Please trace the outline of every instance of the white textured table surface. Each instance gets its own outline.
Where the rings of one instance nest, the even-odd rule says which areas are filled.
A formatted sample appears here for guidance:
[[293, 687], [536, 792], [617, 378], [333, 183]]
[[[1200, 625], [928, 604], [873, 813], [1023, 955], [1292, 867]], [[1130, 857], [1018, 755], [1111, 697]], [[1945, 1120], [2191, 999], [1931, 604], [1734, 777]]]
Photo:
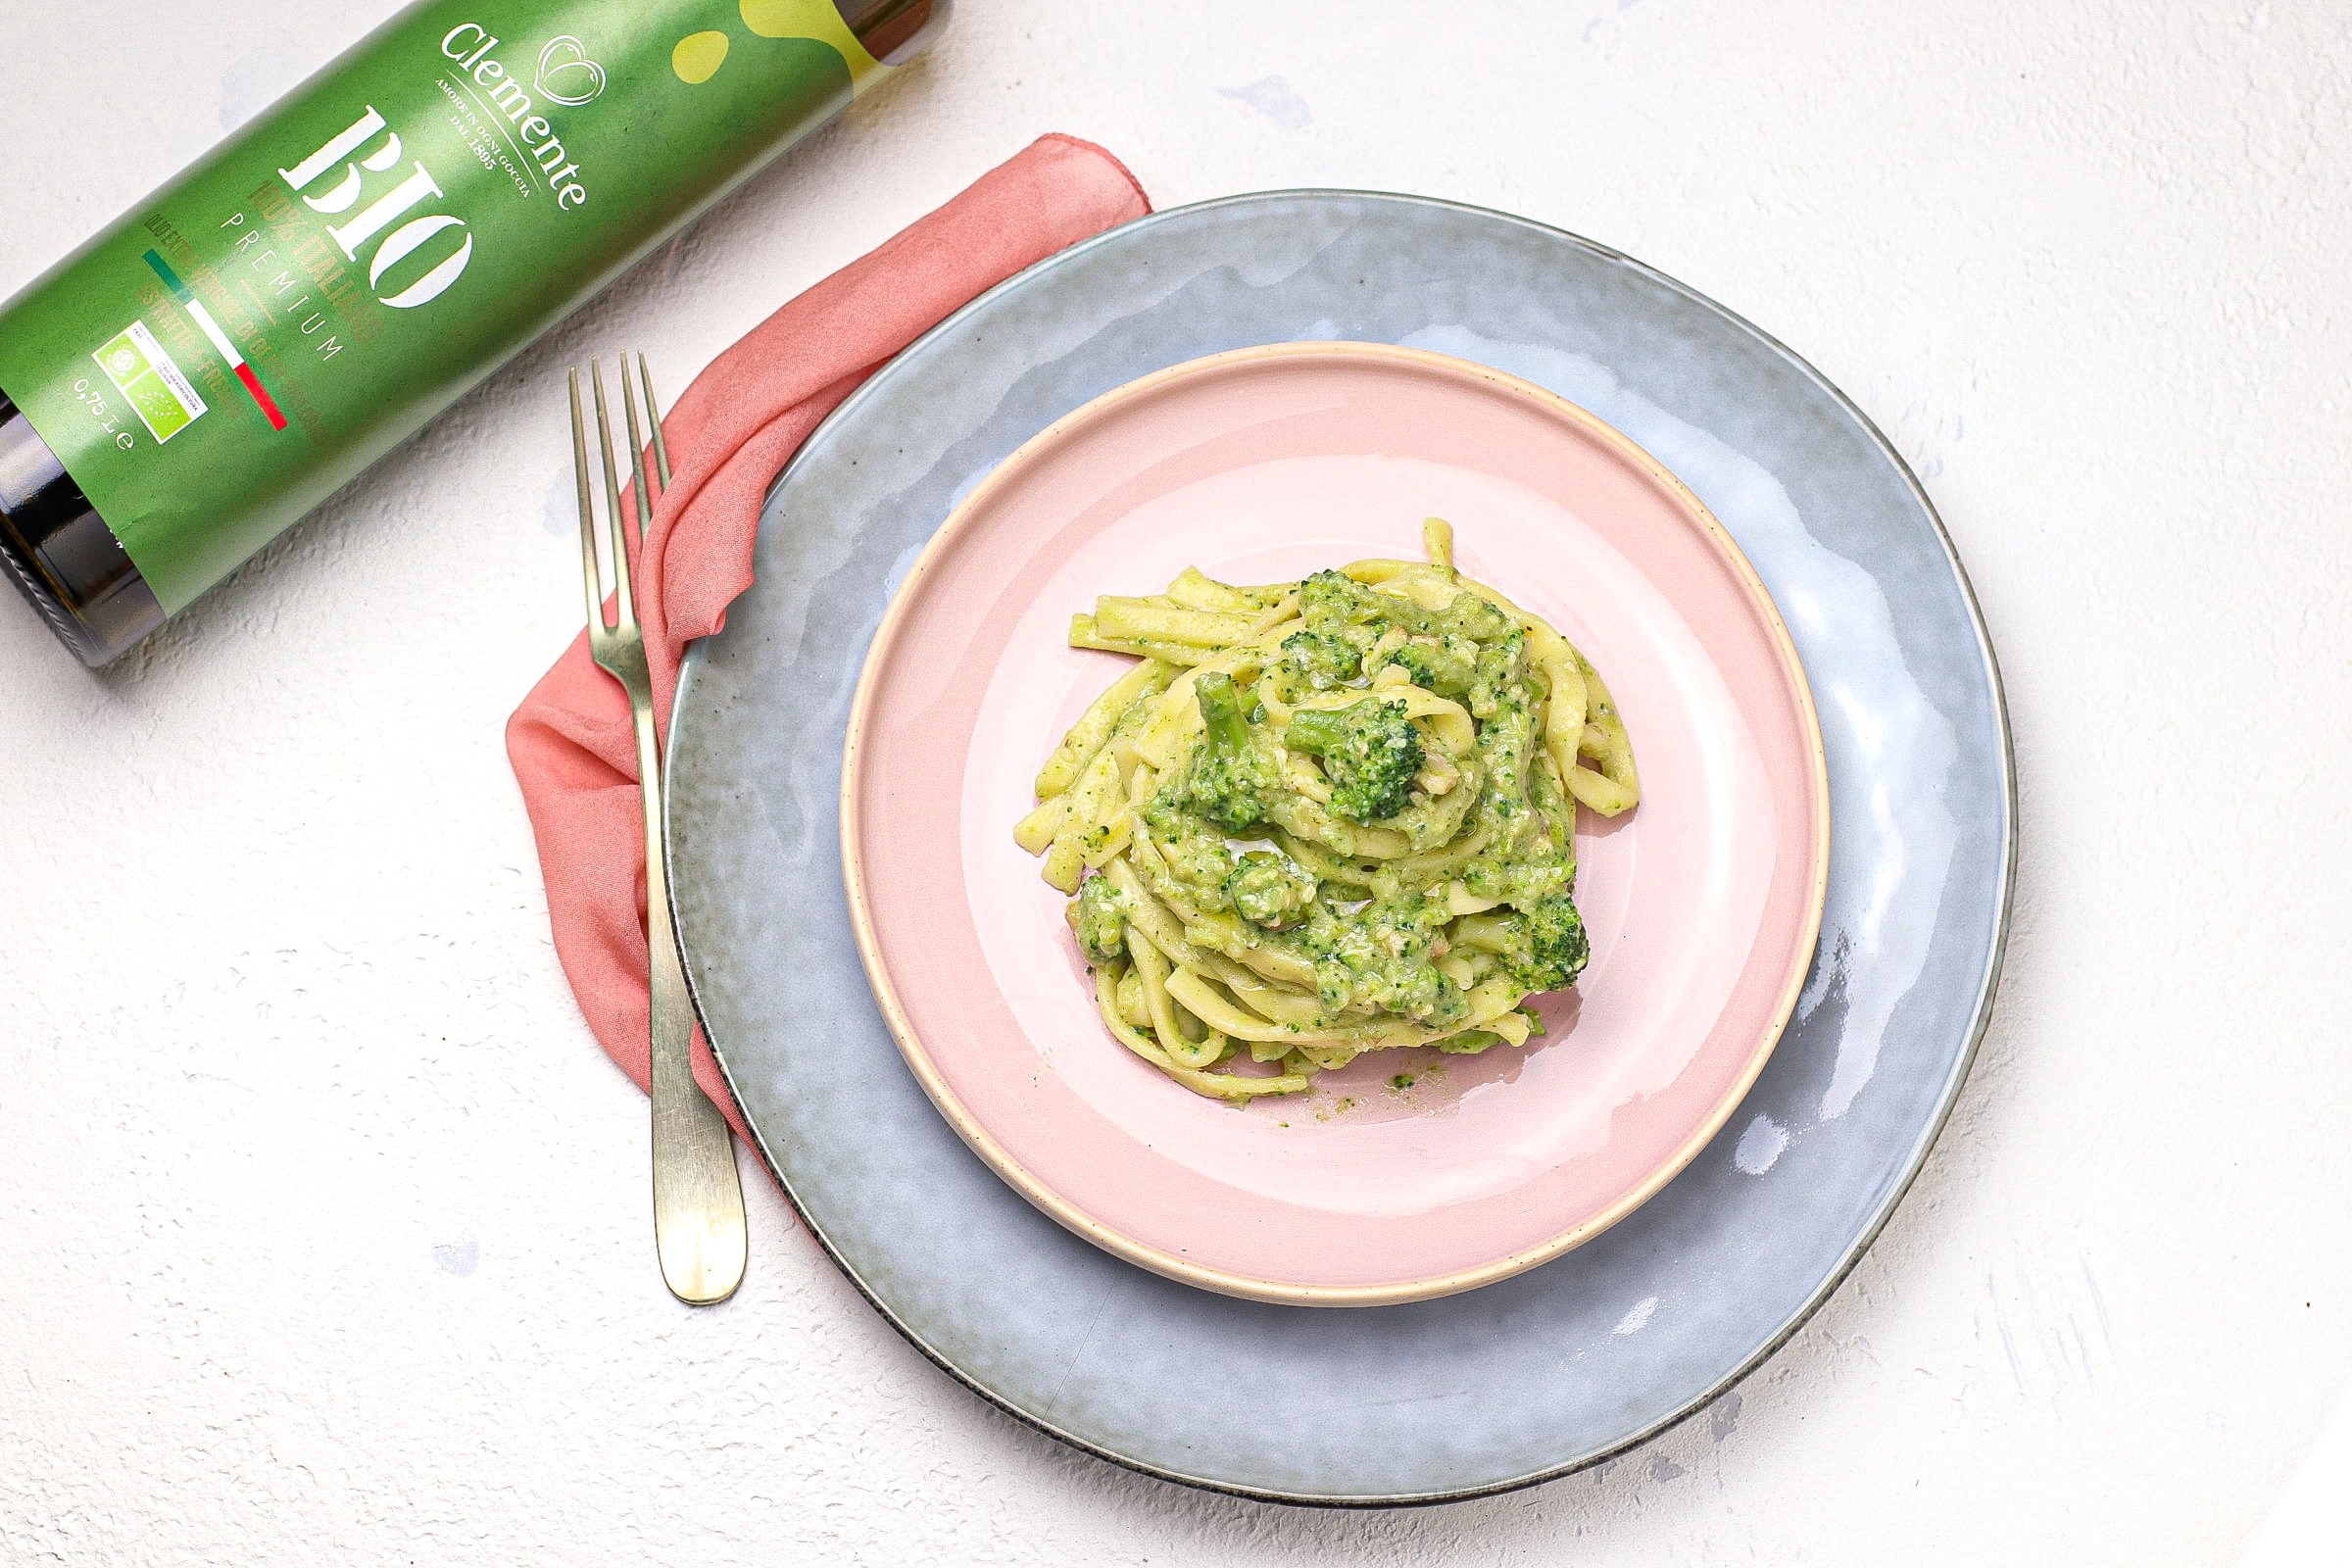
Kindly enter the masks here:
[[[170, 1565], [904, 1562], [1443, 1565], [1671, 1562], [2206, 1564], [2230, 1561], [2282, 1493], [2352, 1375], [2352, 1034], [2344, 1023], [2352, 565], [2347, 520], [2352, 22], [2340, 6], [1551, 0], [1447, 6], [968, 0], [932, 64], [814, 139], [484, 387], [111, 676], [84, 675], [18, 605], [0, 603], [0, 1561]], [[560, 976], [500, 724], [578, 612], [558, 366], [642, 344], [672, 387], [776, 305], [1049, 128], [1098, 138], [1127, 159], [1162, 206], [1248, 188], [1327, 182], [1435, 193], [1522, 212], [1625, 249], [1725, 302], [1807, 355], [1881, 422], [1926, 479], [1970, 567], [2005, 663], [2022, 770], [2024, 854], [2008, 981], [1973, 1080], [1924, 1178], [1862, 1268], [1786, 1350], [1713, 1410], [1600, 1471], [1504, 1498], [1409, 1513], [1326, 1516], [1194, 1494], [1072, 1454], [980, 1405], [892, 1336], [755, 1185], [752, 1275], [732, 1304], [693, 1313], [664, 1295], [650, 1252], [643, 1101], [594, 1048]], [[15, 288], [391, 9], [383, 0], [11, 5], [0, 62], [0, 294]]]

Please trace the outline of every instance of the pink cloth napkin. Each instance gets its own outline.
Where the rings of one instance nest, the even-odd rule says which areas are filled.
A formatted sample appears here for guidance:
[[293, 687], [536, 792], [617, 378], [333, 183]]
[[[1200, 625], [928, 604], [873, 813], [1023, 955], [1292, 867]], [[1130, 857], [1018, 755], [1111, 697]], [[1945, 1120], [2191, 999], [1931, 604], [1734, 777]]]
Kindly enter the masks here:
[[[788, 303], [710, 364], [662, 420], [674, 474], [651, 535], [630, 558], [652, 674], [657, 724], [664, 730], [681, 656], [688, 641], [720, 629], [729, 603], [750, 584], [756, 525], [766, 487], [825, 414], [906, 345], [969, 299], [1053, 252], [1152, 210], [1139, 182], [1104, 149], [1064, 135], [1047, 135], [985, 175], [943, 207]], [[649, 1002], [644, 856], [637, 763], [628, 704], [620, 687], [591, 662], [584, 630], [511, 715], [506, 740], [538, 845], [558, 955], [591, 1028], [612, 1059], [643, 1088], [649, 1083]], [[695, 1039], [696, 1076], [742, 1136], [744, 1131], [700, 1032]]]

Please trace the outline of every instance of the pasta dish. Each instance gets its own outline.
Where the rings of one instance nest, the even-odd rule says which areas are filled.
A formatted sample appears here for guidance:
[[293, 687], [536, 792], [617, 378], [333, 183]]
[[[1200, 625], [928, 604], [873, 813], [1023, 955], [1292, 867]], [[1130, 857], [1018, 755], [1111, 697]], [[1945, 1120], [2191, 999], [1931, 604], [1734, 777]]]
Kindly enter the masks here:
[[1454, 570], [1451, 527], [1436, 517], [1424, 524], [1427, 561], [1366, 560], [1289, 583], [1237, 587], [1189, 568], [1157, 596], [1102, 598], [1072, 621], [1070, 644], [1139, 657], [1065, 734], [1036, 779], [1039, 803], [1014, 831], [1060, 892], [1106, 1028], [1131, 1051], [1196, 1093], [1235, 1102], [1307, 1090], [1315, 1075], [1370, 1051], [1425, 1045], [1459, 1054], [1523, 1044], [1543, 1027], [1527, 999], [1573, 984], [1590, 952], [1573, 894], [1577, 806], [1613, 816], [1635, 806], [1640, 789], [1628, 733], [1595, 668], [1544, 620]]

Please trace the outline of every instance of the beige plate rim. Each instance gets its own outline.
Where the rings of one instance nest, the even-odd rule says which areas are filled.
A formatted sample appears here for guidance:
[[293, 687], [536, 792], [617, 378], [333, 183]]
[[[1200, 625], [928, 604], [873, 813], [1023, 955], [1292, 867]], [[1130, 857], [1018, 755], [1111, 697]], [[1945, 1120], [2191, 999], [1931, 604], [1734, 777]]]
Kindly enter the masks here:
[[[1233, 349], [1169, 366], [1099, 395], [1028, 438], [957, 503], [915, 559], [887, 607], [860, 668], [845, 737], [839, 809], [844, 888], [862, 966], [897, 1046], [929, 1100], [964, 1142], [1023, 1198], [1067, 1229], [1119, 1257], [1162, 1276], [1229, 1296], [1273, 1303], [1329, 1307], [1401, 1304], [1470, 1291], [1548, 1262], [1601, 1234], [1639, 1207], [1683, 1170], [1725, 1125], [1760, 1075], [1793, 1011], [1810, 968], [1826, 903], [1830, 839], [1830, 797], [1825, 748], [1809, 680], [1779, 610], [1743, 551], [1699, 498], [1643, 448], [1599, 416], [1548, 389], [1477, 362], [1416, 348], [1349, 340], [1304, 340]], [[882, 959], [861, 878], [862, 851], [856, 806], [862, 769], [861, 742], [879, 670], [901, 636], [914, 589], [994, 492], [1036, 464], [1073, 430], [1172, 381], [1258, 361], [1320, 357], [1385, 361], [1478, 377], [1573, 424], [1619, 450], [1681, 501], [1735, 570], [1762, 615], [1798, 700], [1812, 776], [1814, 858], [1799, 956], [1739, 1077], [1689, 1138], [1642, 1183], [1606, 1209], [1544, 1242], [1473, 1268], [1415, 1280], [1368, 1286], [1324, 1287], [1270, 1280], [1203, 1266], [1143, 1242], [1103, 1223], [1035, 1177], [973, 1117], [950, 1089], [908, 1020]]]

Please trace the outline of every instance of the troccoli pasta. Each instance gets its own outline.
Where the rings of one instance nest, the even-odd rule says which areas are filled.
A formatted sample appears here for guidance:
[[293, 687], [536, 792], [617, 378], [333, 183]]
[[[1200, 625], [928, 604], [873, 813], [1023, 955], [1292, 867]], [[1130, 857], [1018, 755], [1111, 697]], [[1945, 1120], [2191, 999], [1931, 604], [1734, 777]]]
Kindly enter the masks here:
[[1103, 598], [1072, 621], [1071, 644], [1140, 657], [1072, 726], [1037, 777], [1039, 804], [1015, 828], [1052, 885], [1073, 896], [1067, 912], [1107, 1028], [1130, 1050], [1190, 1089], [1231, 1102], [1297, 1092], [1366, 1051], [1422, 1045], [1460, 1054], [1524, 1042], [1542, 1026], [1526, 998], [1573, 984], [1590, 951], [1572, 895], [1576, 806], [1613, 816], [1635, 806], [1640, 790], [1628, 733], [1597, 671], [1544, 620], [1454, 570], [1450, 526], [1433, 517], [1424, 526], [1428, 563], [1368, 559], [1293, 583], [1235, 587], [1189, 568], [1159, 596]]

